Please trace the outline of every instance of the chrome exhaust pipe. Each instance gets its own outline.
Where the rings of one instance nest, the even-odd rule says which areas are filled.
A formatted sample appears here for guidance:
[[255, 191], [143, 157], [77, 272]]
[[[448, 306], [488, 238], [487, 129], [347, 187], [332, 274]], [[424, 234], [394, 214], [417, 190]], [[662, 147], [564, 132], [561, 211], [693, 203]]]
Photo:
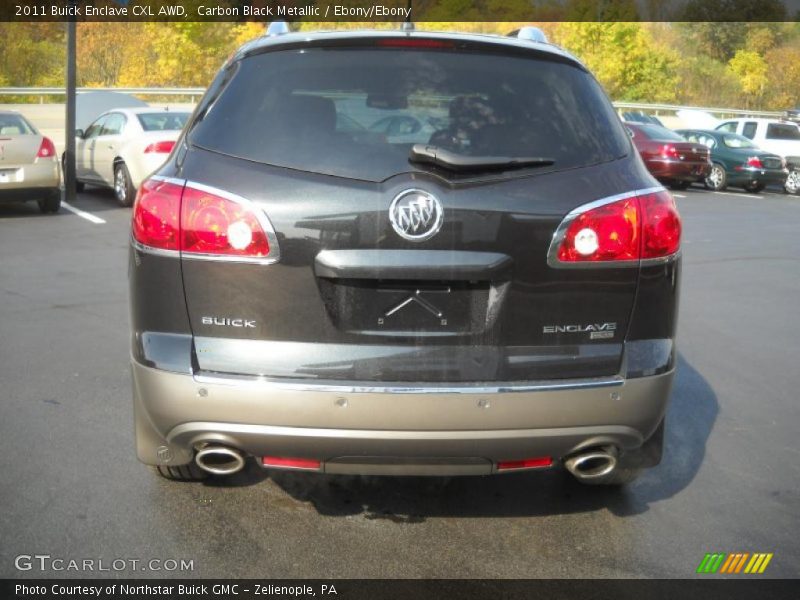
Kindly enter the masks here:
[[245, 465], [245, 461], [242, 453], [235, 449], [224, 446], [206, 446], [198, 451], [195, 457], [195, 461], [198, 467], [207, 472], [216, 475], [231, 475], [238, 472], [243, 469]]
[[617, 466], [617, 452], [615, 448], [611, 447], [605, 448], [597, 448], [581, 452], [566, 459], [564, 464], [568, 471], [577, 479], [583, 481], [587, 481], [603, 477], [613, 472]]

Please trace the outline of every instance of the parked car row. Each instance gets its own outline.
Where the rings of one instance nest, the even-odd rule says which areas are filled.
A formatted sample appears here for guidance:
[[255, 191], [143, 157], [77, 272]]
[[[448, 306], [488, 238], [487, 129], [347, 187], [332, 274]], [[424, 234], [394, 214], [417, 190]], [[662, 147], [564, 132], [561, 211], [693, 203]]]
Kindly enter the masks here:
[[149, 107], [117, 109], [103, 113], [84, 131], [79, 128], [76, 132], [76, 181], [79, 192], [87, 183], [113, 188], [116, 198], [121, 205], [128, 206], [132, 204], [139, 186], [146, 177], [161, 165], [172, 150], [189, 116], [190, 112], [176, 112]]
[[715, 191], [723, 190], [728, 186], [740, 187], [756, 194], [772, 183], [782, 186], [787, 193], [797, 193], [800, 186], [800, 126], [788, 120], [760, 119], [734, 119], [720, 123], [714, 128], [696, 128], [672, 130], [651, 123], [625, 122], [626, 127], [645, 164], [655, 177], [675, 188], [682, 189], [695, 182], [702, 182], [706, 188]]
[[36, 200], [41, 211], [45, 213], [57, 212], [60, 207], [60, 180], [55, 145], [50, 139], [43, 135], [20, 113], [12, 111], [0, 111], [0, 202]]
[[[172, 150], [189, 116], [190, 112], [159, 109], [145, 106], [136, 108], [117, 108], [103, 112], [84, 130], [76, 130], [76, 185], [80, 192], [86, 183], [112, 188], [119, 203], [124, 206], [130, 206], [142, 181], [162, 164]], [[42, 213], [56, 213], [61, 205], [61, 176], [55, 144], [17, 111], [0, 111], [0, 202], [37, 201]], [[61, 164], [63, 170], [65, 157], [62, 153]]]
[[[732, 185], [756, 194], [771, 184], [782, 185], [787, 193], [797, 194], [800, 186], [800, 110], [787, 110], [783, 119], [743, 118], [719, 121], [704, 113], [707, 120], [697, 123], [703, 127], [669, 130], [656, 118], [641, 112], [623, 112], [626, 128], [649, 171], [659, 180], [676, 189], [684, 189], [694, 183], [703, 183], [708, 190], [721, 191]], [[120, 205], [130, 206], [142, 181], [165, 161], [190, 116], [190, 112], [151, 108], [133, 97], [117, 98], [122, 94], [86, 94], [81, 123], [90, 123], [76, 132], [76, 185], [79, 192], [88, 184], [112, 188]], [[21, 114], [14, 111], [0, 111], [0, 201], [37, 201], [42, 212], [57, 212], [60, 206], [60, 176], [55, 145]], [[402, 114], [382, 118], [367, 127], [345, 114], [337, 113], [337, 130], [366, 139], [378, 138], [394, 142], [418, 141], [439, 126], [432, 118], [420, 119]], [[102, 113], [90, 122], [92, 111]]]

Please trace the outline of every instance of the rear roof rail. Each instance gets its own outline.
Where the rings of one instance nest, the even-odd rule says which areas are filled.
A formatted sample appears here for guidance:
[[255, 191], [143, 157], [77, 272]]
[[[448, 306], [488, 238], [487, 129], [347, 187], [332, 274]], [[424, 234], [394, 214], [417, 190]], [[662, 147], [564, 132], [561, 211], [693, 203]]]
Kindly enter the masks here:
[[278, 20], [270, 23], [267, 27], [264, 35], [267, 37], [282, 35], [290, 33], [291, 29], [286, 21]]
[[513, 31], [507, 34], [507, 37], [514, 37], [523, 40], [540, 43], [549, 43], [547, 36], [540, 28], [532, 26], [526, 26]]

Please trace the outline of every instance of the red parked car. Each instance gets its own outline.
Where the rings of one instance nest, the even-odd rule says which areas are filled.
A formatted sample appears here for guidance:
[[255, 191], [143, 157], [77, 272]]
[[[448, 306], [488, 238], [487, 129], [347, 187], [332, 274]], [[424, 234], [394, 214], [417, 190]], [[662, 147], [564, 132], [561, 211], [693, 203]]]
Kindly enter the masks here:
[[712, 166], [709, 149], [701, 144], [691, 143], [677, 133], [658, 125], [626, 122], [625, 125], [636, 147], [653, 176], [677, 189], [686, 189], [691, 183], [703, 181], [709, 174]]

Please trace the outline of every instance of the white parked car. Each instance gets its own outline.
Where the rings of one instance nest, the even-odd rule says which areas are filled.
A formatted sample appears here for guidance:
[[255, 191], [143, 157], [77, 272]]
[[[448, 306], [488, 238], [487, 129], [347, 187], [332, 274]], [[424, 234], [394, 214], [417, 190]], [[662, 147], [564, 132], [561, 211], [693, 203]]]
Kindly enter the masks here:
[[787, 120], [764, 118], [738, 118], [721, 122], [715, 129], [727, 132], [740, 134], [750, 139], [761, 149], [779, 155], [785, 159], [790, 172], [784, 187], [788, 193], [797, 193], [800, 188], [800, 125]]
[[84, 131], [76, 130], [76, 174], [78, 191], [82, 190], [85, 184], [113, 187], [117, 200], [124, 206], [130, 206], [134, 200], [138, 186], [151, 173], [162, 165], [172, 150], [191, 113], [182, 111], [173, 111], [149, 107], [139, 108], [113, 109], [102, 114]]

